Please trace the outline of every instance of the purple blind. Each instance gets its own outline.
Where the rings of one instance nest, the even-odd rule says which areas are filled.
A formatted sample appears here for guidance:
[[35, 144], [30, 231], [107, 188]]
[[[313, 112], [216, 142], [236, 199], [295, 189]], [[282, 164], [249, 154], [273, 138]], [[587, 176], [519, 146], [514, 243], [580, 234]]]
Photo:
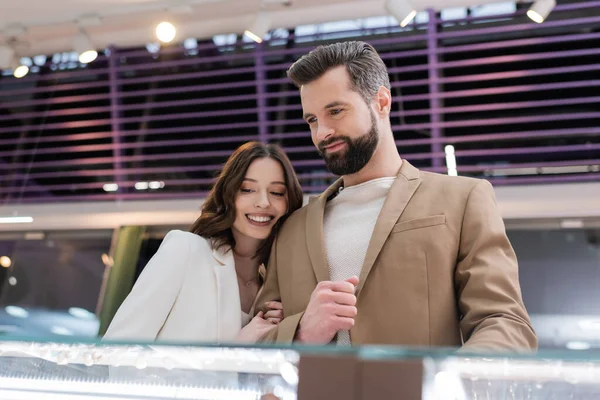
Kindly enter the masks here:
[[[333, 41], [319, 34], [296, 41], [292, 35], [253, 46], [240, 40], [235, 45], [217, 46], [211, 41], [201, 42], [192, 53], [176, 45], [151, 53], [145, 49], [112, 49], [86, 68], [64, 71], [43, 66], [40, 72], [19, 80], [9, 77], [0, 78], [0, 198], [4, 204], [34, 202], [203, 197], [226, 157], [244, 141], [257, 140], [282, 144], [292, 160], [307, 193], [322, 191], [333, 179], [316, 153], [306, 124], [302, 120], [298, 93], [284, 75], [289, 64], [316, 45]], [[389, 68], [395, 105], [392, 114], [392, 124], [400, 154], [421, 169], [446, 173], [445, 146], [454, 146], [459, 175], [483, 177], [495, 184], [528, 184], [600, 180], [600, 0], [560, 5], [542, 25], [530, 22], [522, 9], [510, 15], [443, 21], [431, 10], [428, 23], [396, 28], [338, 33], [345, 40], [354, 37], [368, 41], [378, 49]]]

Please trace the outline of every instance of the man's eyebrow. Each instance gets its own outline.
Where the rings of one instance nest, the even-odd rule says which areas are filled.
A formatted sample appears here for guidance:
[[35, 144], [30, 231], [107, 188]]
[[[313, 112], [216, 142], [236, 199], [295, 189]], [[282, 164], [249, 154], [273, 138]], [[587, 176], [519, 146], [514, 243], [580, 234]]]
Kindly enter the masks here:
[[[333, 101], [324, 106], [324, 108], [325, 110], [336, 107], [347, 105], [347, 103], [340, 101]], [[306, 120], [310, 117], [314, 117], [314, 114], [310, 113], [307, 113], [303, 114], [303, 119]]]
[[324, 108], [325, 109], [327, 109], [341, 106], [346, 105], [347, 105], [347, 103], [340, 101], [334, 101], [332, 102], [327, 104]]

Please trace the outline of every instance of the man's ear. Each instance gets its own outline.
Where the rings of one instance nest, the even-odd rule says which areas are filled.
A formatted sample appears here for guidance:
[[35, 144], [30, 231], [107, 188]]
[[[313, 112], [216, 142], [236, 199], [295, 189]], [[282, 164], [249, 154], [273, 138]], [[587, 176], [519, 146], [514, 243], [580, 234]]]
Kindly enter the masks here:
[[388, 116], [391, 111], [392, 99], [390, 90], [383, 86], [380, 86], [375, 96], [376, 110], [380, 117], [384, 117]]

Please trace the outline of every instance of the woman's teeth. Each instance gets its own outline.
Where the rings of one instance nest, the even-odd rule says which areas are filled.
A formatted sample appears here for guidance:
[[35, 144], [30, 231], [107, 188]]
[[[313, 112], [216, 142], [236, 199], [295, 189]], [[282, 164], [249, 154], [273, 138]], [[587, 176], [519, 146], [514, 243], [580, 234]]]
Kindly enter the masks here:
[[253, 221], [261, 223], [268, 222], [274, 217], [266, 216], [259, 216], [247, 215], [247, 219], [248, 218]]

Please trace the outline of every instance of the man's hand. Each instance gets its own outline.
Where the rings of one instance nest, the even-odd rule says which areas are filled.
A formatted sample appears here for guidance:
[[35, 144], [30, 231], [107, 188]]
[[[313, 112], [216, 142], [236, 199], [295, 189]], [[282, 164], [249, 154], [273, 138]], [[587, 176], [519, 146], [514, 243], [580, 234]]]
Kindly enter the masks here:
[[355, 289], [359, 282], [358, 277], [354, 276], [343, 281], [334, 282], [330, 281], [325, 281], [319, 282], [312, 294], [305, 312], [300, 322], [296, 337], [297, 341], [310, 344], [328, 344], [339, 330], [350, 330], [354, 325], [354, 319], [357, 314]]
[[283, 318], [283, 306], [281, 302], [275, 301], [265, 302], [266, 307], [268, 307], [268, 310], [263, 316], [264, 319], [273, 323], [278, 324]]

